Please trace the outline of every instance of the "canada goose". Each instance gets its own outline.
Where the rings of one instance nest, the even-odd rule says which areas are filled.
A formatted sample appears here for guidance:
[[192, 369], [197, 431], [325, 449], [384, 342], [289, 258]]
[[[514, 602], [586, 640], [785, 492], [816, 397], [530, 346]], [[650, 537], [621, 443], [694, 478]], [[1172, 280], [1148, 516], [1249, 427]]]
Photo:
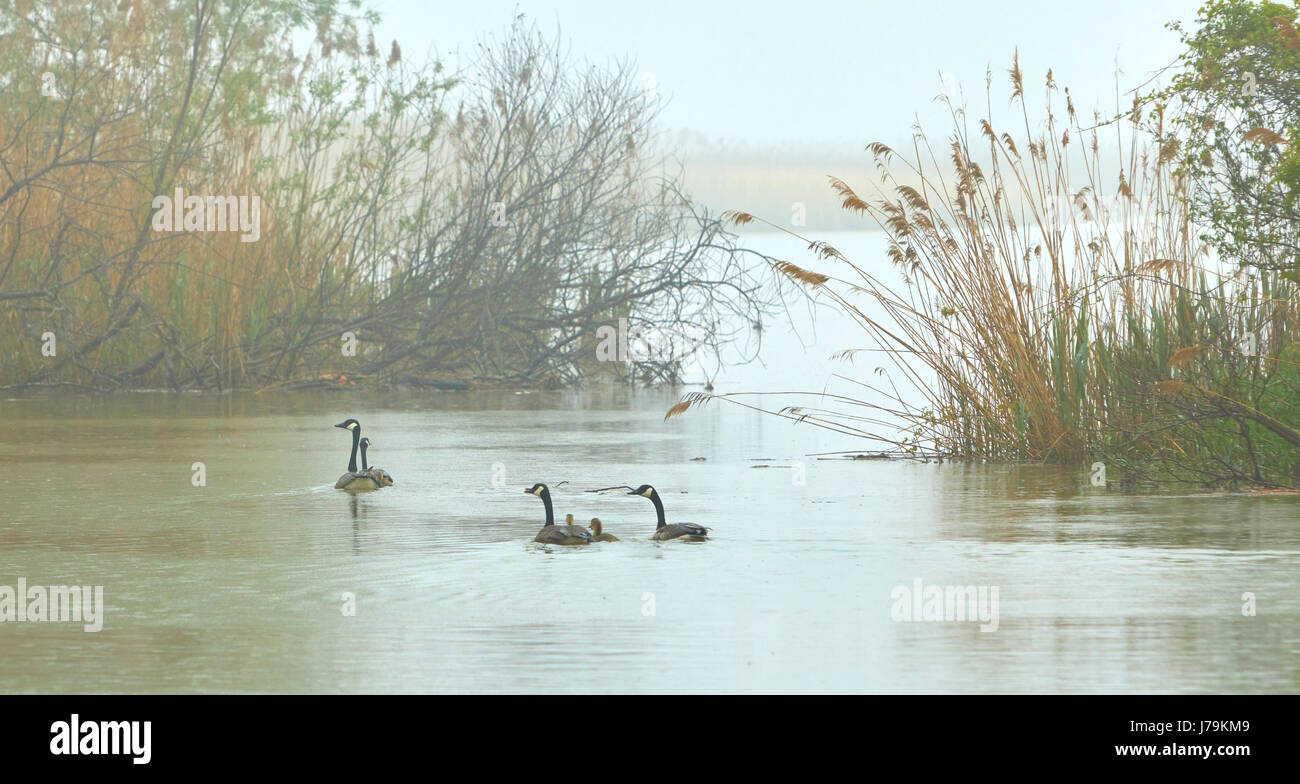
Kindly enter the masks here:
[[602, 524], [600, 518], [592, 518], [590, 525], [590, 529], [593, 534], [594, 541], [601, 542], [615, 542], [620, 540], [614, 535], [602, 532]]
[[[539, 483], [525, 489], [525, 493], [534, 495], [542, 499], [545, 508], [546, 520], [545, 525], [533, 540], [540, 543], [567, 545], [590, 544], [593, 539], [591, 532], [587, 528], [568, 524], [561, 526], [555, 525], [554, 520], [553, 507], [548, 488], [545, 484]], [[569, 515], [565, 523], [571, 523], [573, 515]]]
[[634, 490], [630, 491], [628, 495], [639, 495], [650, 499], [654, 505], [657, 516], [657, 529], [651, 538], [658, 541], [664, 541], [674, 539], [681, 539], [685, 541], [705, 541], [710, 528], [692, 523], [682, 523], [666, 524], [663, 504], [658, 493], [652, 486], [644, 484]]
[[357, 455], [360, 442], [360, 423], [354, 419], [348, 419], [343, 422], [336, 424], [335, 427], [349, 430], [352, 434], [352, 448], [347, 471], [339, 478], [334, 487], [352, 492], [362, 492], [380, 489], [381, 485], [372, 473], [358, 470], [357, 461]]
[[361, 470], [359, 473], [368, 474], [375, 478], [381, 487], [392, 486], [394, 483], [392, 476], [382, 469], [369, 466], [366, 455], [367, 449], [370, 445], [370, 441], [368, 437], [360, 438]]

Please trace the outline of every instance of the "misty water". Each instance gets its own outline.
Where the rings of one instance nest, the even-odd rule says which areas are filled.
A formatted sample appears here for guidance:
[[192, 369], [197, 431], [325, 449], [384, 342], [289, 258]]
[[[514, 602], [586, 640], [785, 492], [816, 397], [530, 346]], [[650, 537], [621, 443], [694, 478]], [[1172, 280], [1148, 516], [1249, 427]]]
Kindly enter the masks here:
[[[822, 460], [808, 454], [843, 445], [842, 439], [721, 403], [663, 422], [675, 391], [608, 389], [583, 392], [70, 397], [4, 402], [0, 585], [104, 585], [104, 630], [90, 634], [74, 623], [0, 623], [0, 689], [6, 692], [870, 691], [895, 692], [1294, 691], [1300, 687], [1300, 540], [1297, 497], [1277, 494], [1138, 496], [1091, 488], [1083, 471], [1044, 467]], [[998, 587], [998, 629], [982, 633], [978, 621], [893, 621], [894, 591], [922, 584]], [[549, 549], [530, 542], [542, 523], [542, 504], [522, 490], [535, 480], [551, 483], [558, 513], [601, 518], [623, 542]], [[378, 464], [395, 474], [396, 486], [354, 497], [331, 486], [346, 465], [349, 438], [331, 425], [350, 415], [362, 419]], [[653, 542], [654, 510], [644, 498], [585, 490], [643, 482], [661, 489], [670, 519], [702, 522], [715, 528], [707, 543]], [[1257, 595], [1258, 615], [1242, 616], [1244, 592]], [[206, 466], [206, 486], [192, 486], [195, 461]], [[343, 593], [356, 595], [355, 616], [343, 615]]]
[[[81, 396], [56, 395], [0, 400], [0, 585], [103, 585], [106, 608], [99, 633], [65, 621], [0, 623], [0, 692], [1130, 692], [1292, 692], [1300, 689], [1300, 496], [1281, 494], [1142, 494], [1090, 486], [1087, 467], [995, 466], [829, 458], [821, 453], [880, 448], [717, 401], [664, 422], [685, 388], [673, 390], [609, 388], [517, 394], [513, 391]], [[843, 367], [827, 361], [833, 352], [865, 345], [855, 328], [823, 310], [815, 321], [792, 299], [793, 322], [768, 327], [761, 363], [723, 371], [717, 390], [853, 390], [831, 373], [868, 378], [872, 362]], [[978, 620], [894, 620], [919, 579], [921, 587], [997, 589], [996, 630]], [[623, 541], [575, 548], [544, 547], [531, 542], [543, 522], [543, 505], [523, 489], [536, 481], [550, 484], [559, 516], [598, 517]], [[394, 474], [396, 486], [354, 497], [331, 486], [347, 465], [350, 438], [332, 425], [349, 416], [361, 420], [376, 464]], [[643, 483], [659, 488], [670, 520], [698, 522], [715, 529], [706, 543], [652, 542], [654, 508], [644, 499], [598, 488]], [[870, 258], [878, 235], [828, 237], [848, 254]], [[798, 242], [764, 238], [768, 250], [816, 268]], [[204, 464], [205, 486], [193, 486], [195, 462]], [[355, 596], [355, 614], [345, 614], [344, 594]]]

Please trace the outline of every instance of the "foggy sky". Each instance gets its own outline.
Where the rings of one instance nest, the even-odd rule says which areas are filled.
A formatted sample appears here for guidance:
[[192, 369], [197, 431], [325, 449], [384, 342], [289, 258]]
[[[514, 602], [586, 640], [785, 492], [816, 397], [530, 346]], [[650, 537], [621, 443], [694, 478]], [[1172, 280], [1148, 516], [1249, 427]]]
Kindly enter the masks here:
[[725, 2], [721, 0], [656, 0], [652, 3], [615, 3], [584, 0], [433, 2], [426, 0], [375, 0], [374, 5], [385, 18], [375, 34], [384, 46], [395, 37], [408, 55], [437, 54], [453, 68], [488, 33], [505, 31], [515, 13], [524, 13], [548, 32], [559, 26], [574, 55], [599, 61], [630, 56], [669, 100], [662, 122], [669, 131], [689, 130], [739, 146], [794, 146], [859, 151], [864, 141], [905, 139], [916, 116], [928, 125], [943, 124], [946, 113], [933, 99], [943, 87], [939, 72], [951, 73], [981, 109], [986, 68], [994, 70], [994, 95], [1006, 100], [1006, 70], [1017, 46], [1030, 89], [1042, 84], [1041, 75], [1051, 67], [1059, 83], [1070, 86], [1082, 116], [1098, 107], [1109, 114], [1115, 103], [1115, 69], [1122, 68], [1124, 89], [1132, 88], [1179, 55], [1177, 39], [1164, 25], [1173, 19], [1194, 20], [1197, 0], [1100, 0], [1072, 4], [1009, 0], [994, 2], [906, 2], [874, 0], [812, 0], [797, 2]]

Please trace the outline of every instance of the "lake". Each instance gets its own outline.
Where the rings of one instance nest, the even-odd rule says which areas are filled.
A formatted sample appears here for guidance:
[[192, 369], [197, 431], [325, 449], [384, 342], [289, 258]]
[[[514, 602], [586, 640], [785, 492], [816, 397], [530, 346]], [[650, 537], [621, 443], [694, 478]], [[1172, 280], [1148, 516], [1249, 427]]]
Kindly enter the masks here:
[[[1091, 487], [1085, 469], [818, 458], [815, 453], [857, 448], [844, 438], [717, 401], [666, 422], [662, 417], [683, 391], [610, 388], [573, 392], [444, 392], [55, 396], [1, 402], [0, 585], [98, 585], [106, 604], [99, 633], [70, 622], [0, 622], [0, 692], [141, 692], [1271, 692], [1300, 690], [1300, 497], [1285, 494], [1143, 495]], [[538, 480], [550, 484], [558, 515], [597, 516], [623, 541], [575, 548], [544, 547], [531, 541], [543, 521], [542, 503], [523, 489]], [[355, 497], [331, 487], [347, 463], [350, 439], [332, 425], [350, 416], [361, 420], [375, 462], [395, 475], [395, 486]], [[984, 588], [997, 622], [904, 619], [929, 588]], [[658, 487], [670, 518], [714, 527], [706, 543], [651, 542], [655, 514], [648, 500], [598, 488], [645, 483]], [[1255, 615], [1242, 615], [1247, 593], [1254, 596]]]

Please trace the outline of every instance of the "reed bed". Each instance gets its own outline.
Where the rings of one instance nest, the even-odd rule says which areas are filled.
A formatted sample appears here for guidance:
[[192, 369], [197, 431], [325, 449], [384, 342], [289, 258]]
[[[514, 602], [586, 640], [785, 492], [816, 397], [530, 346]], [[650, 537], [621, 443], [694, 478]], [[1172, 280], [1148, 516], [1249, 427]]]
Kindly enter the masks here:
[[[1046, 74], [1041, 121], [1032, 120], [1017, 55], [1009, 71], [1013, 131], [993, 126], [993, 73], [987, 79], [985, 112], [972, 129], [965, 110], [946, 98], [954, 131], [939, 145], [919, 129], [907, 154], [878, 143], [867, 147], [880, 176], [866, 191], [833, 176], [830, 182], [844, 209], [874, 222], [887, 237], [887, 256], [895, 274], [881, 275], [823, 243], [804, 237], [815, 263], [775, 265], [778, 271], [851, 316], [889, 361], [870, 382], [849, 378], [872, 396], [812, 394], [816, 403], [772, 409], [771, 413], [890, 444], [894, 453], [926, 458], [1069, 463], [1107, 462], [1112, 478], [1285, 486], [1299, 482], [1300, 402], [1294, 283], [1216, 259], [1202, 243], [1188, 206], [1186, 173], [1163, 107], [1135, 99], [1118, 120], [1081, 122], [1069, 93]], [[698, 394], [686, 397], [668, 413], [670, 417], [716, 397], [742, 403], [747, 396]], [[727, 215], [737, 225], [763, 220], [747, 212]]]
[[[567, 60], [562, 45], [520, 19], [453, 78], [439, 64], [404, 58], [399, 44], [374, 41], [375, 13], [343, 0], [201, 0], [194, 2], [89, 1], [0, 4], [0, 75], [8, 81], [0, 122], [0, 390], [29, 393], [50, 388], [210, 390], [439, 382], [439, 376], [498, 384], [565, 385], [596, 374], [674, 379], [679, 362], [601, 362], [594, 345], [602, 327], [627, 323], [678, 329], [757, 320], [768, 307], [759, 281], [748, 279], [732, 234], [688, 198], [653, 146], [658, 103], [647, 100], [633, 63], [597, 66]], [[260, 200], [259, 227], [253, 234], [210, 225], [158, 227], [155, 200], [179, 189], [187, 196]], [[729, 339], [715, 328], [712, 343]]]

